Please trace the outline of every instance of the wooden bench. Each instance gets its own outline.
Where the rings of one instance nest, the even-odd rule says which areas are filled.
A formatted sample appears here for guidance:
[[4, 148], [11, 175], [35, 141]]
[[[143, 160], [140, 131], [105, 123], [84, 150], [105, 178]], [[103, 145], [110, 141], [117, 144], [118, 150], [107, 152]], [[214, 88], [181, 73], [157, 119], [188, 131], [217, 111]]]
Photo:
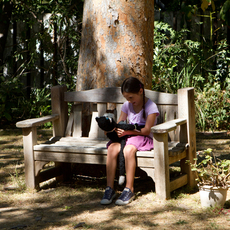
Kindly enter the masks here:
[[[41, 182], [53, 177], [57, 177], [67, 172], [70, 168], [68, 163], [97, 164], [106, 164], [107, 151], [105, 146], [108, 140], [95, 121], [95, 116], [101, 116], [106, 112], [108, 103], [115, 103], [116, 107], [115, 112], [118, 118], [121, 109], [121, 105], [125, 100], [122, 95], [119, 88], [107, 88], [73, 92], [66, 92], [66, 86], [55, 86], [51, 90], [52, 115], [39, 118], [30, 119], [18, 122], [16, 126], [23, 129], [23, 138], [25, 169], [25, 178], [27, 186], [31, 188], [37, 188]], [[179, 89], [177, 94], [170, 94], [146, 90], [146, 96], [157, 104], [160, 114], [158, 118], [158, 125], [152, 127], [154, 139], [154, 150], [150, 151], [138, 151], [136, 155], [137, 159], [137, 166], [146, 172], [155, 181], [155, 190], [160, 199], [169, 199], [171, 191], [187, 184], [194, 187], [194, 176], [190, 169], [190, 167], [185, 161], [190, 160], [192, 161], [196, 154], [195, 116], [194, 99], [194, 88], [185, 88]], [[92, 115], [90, 132], [88, 137], [82, 137], [82, 112], [83, 102], [90, 102], [92, 106]], [[37, 127], [45, 123], [53, 121], [53, 137], [45, 144], [37, 144]], [[180, 160], [181, 172], [179, 177], [170, 182], [170, 165]], [[44, 166], [49, 162], [55, 162], [55, 166], [49, 170], [42, 170]], [[68, 117], [68, 103], [72, 103], [72, 111]]]

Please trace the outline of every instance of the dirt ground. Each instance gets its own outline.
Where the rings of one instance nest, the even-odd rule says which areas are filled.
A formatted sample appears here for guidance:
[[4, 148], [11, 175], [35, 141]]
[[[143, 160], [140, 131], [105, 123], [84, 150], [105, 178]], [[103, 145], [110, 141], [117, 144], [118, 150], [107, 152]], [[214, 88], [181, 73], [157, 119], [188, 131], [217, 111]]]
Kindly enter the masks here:
[[[93, 169], [87, 167], [87, 171], [94, 171], [93, 175], [73, 175], [72, 180], [64, 184], [56, 184], [54, 180], [43, 184], [43, 189], [39, 191], [31, 190], [26, 188], [24, 180], [24, 167], [21, 130], [0, 130], [0, 229], [45, 229], [43, 230], [54, 229], [62, 230], [71, 229], [155, 229], [159, 230], [170, 229], [198, 229], [202, 230], [217, 229], [221, 230], [230, 229], [230, 192], [228, 192], [228, 197], [223, 209], [217, 208], [202, 209], [200, 203], [198, 189], [192, 190], [186, 187], [177, 190], [172, 193], [172, 199], [165, 201], [157, 199], [154, 189], [154, 182], [149, 178], [143, 178], [137, 177], [135, 180], [135, 193], [136, 197], [134, 201], [128, 205], [124, 207], [117, 206], [113, 203], [107, 206], [100, 205], [100, 201], [102, 197], [106, 184], [106, 180], [103, 167], [99, 168]], [[212, 135], [197, 134], [197, 151], [201, 151], [208, 148], [213, 148], [219, 157], [230, 158], [230, 137], [225, 132], [220, 134]], [[47, 130], [39, 130], [39, 142], [43, 141], [51, 135], [51, 131]], [[121, 192], [122, 188], [117, 187], [117, 195]]]

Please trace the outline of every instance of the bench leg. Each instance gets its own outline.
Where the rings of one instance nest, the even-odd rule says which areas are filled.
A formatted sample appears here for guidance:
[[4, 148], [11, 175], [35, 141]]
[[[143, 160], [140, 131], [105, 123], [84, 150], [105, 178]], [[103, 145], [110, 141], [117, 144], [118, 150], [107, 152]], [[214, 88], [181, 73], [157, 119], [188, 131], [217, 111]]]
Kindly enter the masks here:
[[[194, 88], [185, 88], [183, 89], [179, 89], [178, 92], [178, 117], [181, 118], [186, 118], [187, 120], [187, 125], [181, 127], [182, 129], [180, 133], [180, 138], [181, 142], [187, 142], [189, 146], [187, 155], [186, 160], [189, 160], [190, 162], [194, 162], [194, 158], [196, 157], [196, 132], [195, 117], [195, 113], [194, 92]], [[195, 187], [196, 183], [195, 182], [195, 176], [194, 172], [191, 171], [191, 167], [189, 164], [185, 164], [185, 162], [181, 162], [183, 163], [182, 171], [188, 174], [188, 182], [189, 186], [194, 187]]]
[[154, 156], [155, 176], [155, 187], [156, 193], [159, 198], [163, 200], [168, 199], [170, 199], [170, 186], [169, 167], [168, 146], [168, 134], [166, 133], [162, 133], [160, 134], [154, 134]]
[[34, 189], [38, 186], [35, 179], [35, 167], [33, 149], [34, 146], [37, 142], [37, 128], [35, 127], [31, 127], [33, 128], [23, 128], [23, 141], [24, 155], [25, 173], [25, 179], [27, 187]]

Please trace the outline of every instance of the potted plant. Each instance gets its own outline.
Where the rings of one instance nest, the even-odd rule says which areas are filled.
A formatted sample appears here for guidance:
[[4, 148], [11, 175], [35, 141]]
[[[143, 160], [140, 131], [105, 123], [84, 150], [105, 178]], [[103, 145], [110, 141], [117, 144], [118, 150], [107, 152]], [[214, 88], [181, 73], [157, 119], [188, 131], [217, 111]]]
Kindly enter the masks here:
[[222, 160], [218, 158], [216, 158], [211, 148], [206, 149], [208, 150], [204, 150], [204, 159], [203, 157], [198, 160], [196, 157], [194, 163], [190, 163], [192, 171], [194, 171], [196, 175], [196, 180], [199, 188], [201, 204], [202, 207], [208, 207], [219, 206], [223, 207], [227, 197], [227, 192], [229, 185], [228, 177], [230, 176], [230, 160], [225, 160], [227, 159]]

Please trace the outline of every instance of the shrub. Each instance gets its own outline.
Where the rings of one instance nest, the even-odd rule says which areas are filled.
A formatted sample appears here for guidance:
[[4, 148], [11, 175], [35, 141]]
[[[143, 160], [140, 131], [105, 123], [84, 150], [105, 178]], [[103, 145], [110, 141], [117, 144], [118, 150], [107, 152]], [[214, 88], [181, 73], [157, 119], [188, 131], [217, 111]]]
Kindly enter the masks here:
[[162, 22], [155, 22], [154, 37], [153, 75], [153, 89], [156, 90], [165, 92], [176, 93], [179, 88], [188, 87], [194, 87], [196, 92], [195, 105], [196, 103], [196, 126], [198, 130], [206, 131], [227, 130], [229, 129], [230, 116], [228, 111], [230, 100], [229, 90], [230, 74], [230, 56], [226, 39], [222, 40], [218, 42], [215, 50], [208, 44], [203, 45], [198, 41], [194, 41], [186, 39], [186, 35], [190, 31], [183, 29], [178, 32], [174, 31], [169, 25]]
[[0, 80], [0, 119], [1, 127], [3, 127], [7, 126], [24, 117], [28, 116], [26, 108], [28, 108], [28, 106], [29, 102], [26, 100], [26, 96], [23, 89], [21, 82], [16, 78], [6, 78], [2, 76]]
[[0, 123], [2, 128], [10, 128], [15, 127], [15, 123], [19, 120], [21, 120], [33, 117], [43, 116], [51, 113], [51, 107], [50, 88], [46, 87], [42, 89], [32, 89], [31, 92], [30, 99], [27, 98], [25, 89], [19, 78], [2, 77], [0, 83]]
[[154, 45], [153, 68], [153, 89], [155, 90], [168, 92], [172, 93], [176, 93], [179, 88], [187, 87], [196, 85], [200, 86], [204, 79], [201, 75], [199, 68], [201, 64], [201, 56], [202, 50], [199, 42], [194, 41], [185, 39], [186, 34], [190, 32], [188, 30], [184, 29], [178, 32], [173, 30], [168, 24], [161, 22], [155, 22], [154, 37]]
[[199, 90], [196, 94], [196, 98], [195, 102], [196, 106], [196, 124], [198, 129], [202, 131], [206, 131], [211, 130], [211, 131], [222, 130], [228, 130], [230, 126], [230, 114], [229, 110], [230, 102], [230, 96], [228, 88], [225, 90], [221, 90], [221, 85], [216, 82], [212, 85], [210, 85], [205, 88], [203, 92]]

